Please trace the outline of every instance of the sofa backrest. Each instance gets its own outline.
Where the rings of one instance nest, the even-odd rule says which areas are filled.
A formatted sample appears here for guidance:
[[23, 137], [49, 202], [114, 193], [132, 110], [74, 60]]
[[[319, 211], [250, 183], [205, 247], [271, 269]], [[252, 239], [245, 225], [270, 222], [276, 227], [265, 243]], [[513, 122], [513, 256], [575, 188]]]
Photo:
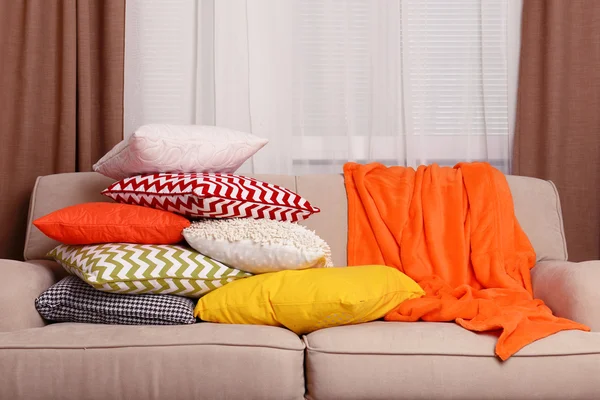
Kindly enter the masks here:
[[[530, 239], [536, 251], [538, 260], [566, 260], [567, 256], [561, 211], [557, 192], [552, 182], [526, 177], [506, 176], [512, 192], [517, 217], [522, 227]], [[114, 181], [94, 172], [68, 173], [44, 176], [37, 179], [33, 192], [30, 205], [28, 225], [24, 254], [26, 260], [43, 259], [46, 253], [58, 244], [44, 235], [32, 224], [33, 220], [64, 207], [85, 202], [113, 201], [99, 193]], [[251, 175], [258, 179], [285, 187], [300, 194], [321, 209], [321, 213], [314, 215], [302, 223], [314, 231], [330, 244], [335, 265], [346, 265], [347, 217], [347, 203], [342, 174], [322, 175], [287, 176], [283, 175]]]

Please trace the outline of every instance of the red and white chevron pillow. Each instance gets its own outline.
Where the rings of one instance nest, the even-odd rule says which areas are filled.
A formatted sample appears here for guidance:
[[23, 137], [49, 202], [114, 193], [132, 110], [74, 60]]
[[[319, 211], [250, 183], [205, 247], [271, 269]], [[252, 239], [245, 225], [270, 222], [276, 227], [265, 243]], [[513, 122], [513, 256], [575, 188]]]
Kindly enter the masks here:
[[249, 217], [259, 219], [263, 218], [268, 219], [293, 222], [305, 219], [321, 210], [311, 205], [306, 199], [287, 189], [251, 178], [230, 174], [208, 173], [180, 173], [176, 174], [158, 173], [129, 177], [117, 182], [105, 189], [102, 193], [120, 203], [139, 205], [174, 212], [193, 218], [242, 218]]

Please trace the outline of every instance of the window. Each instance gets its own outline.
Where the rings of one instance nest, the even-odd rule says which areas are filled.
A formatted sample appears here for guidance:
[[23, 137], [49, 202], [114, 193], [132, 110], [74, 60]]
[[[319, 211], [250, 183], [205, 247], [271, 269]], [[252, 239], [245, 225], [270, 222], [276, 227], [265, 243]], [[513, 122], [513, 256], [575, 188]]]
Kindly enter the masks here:
[[[339, 172], [345, 161], [378, 161], [388, 164], [416, 166], [435, 162], [450, 166], [459, 161], [486, 160], [508, 173], [515, 104], [521, 2], [511, 0], [323, 0], [205, 0], [198, 3], [183, 1], [128, 4], [126, 52], [126, 132], [149, 122], [214, 124], [252, 132], [271, 141], [241, 172], [284, 173]], [[161, 28], [166, 10], [171, 22]]]

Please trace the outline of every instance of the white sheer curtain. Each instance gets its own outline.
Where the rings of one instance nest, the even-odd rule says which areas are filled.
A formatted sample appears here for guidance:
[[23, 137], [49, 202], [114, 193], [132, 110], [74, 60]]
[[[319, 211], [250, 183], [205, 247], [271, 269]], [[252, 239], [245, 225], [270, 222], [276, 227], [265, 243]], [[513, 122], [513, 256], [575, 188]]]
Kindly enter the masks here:
[[125, 93], [125, 133], [145, 122], [214, 124], [251, 132], [271, 142], [242, 167], [242, 172], [271, 173], [305, 173], [338, 172], [345, 161], [379, 161], [389, 165], [452, 164], [458, 161], [487, 160], [508, 173], [516, 93], [521, 1], [514, 0], [253, 0], [153, 1], [129, 0], [127, 6]]

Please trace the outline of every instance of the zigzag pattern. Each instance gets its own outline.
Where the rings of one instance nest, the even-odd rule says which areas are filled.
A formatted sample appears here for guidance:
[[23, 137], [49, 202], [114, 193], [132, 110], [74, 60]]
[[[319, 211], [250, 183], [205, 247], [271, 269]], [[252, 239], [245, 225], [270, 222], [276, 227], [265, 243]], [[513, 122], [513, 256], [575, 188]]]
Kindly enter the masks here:
[[139, 294], [143, 293], [164, 294], [172, 294], [197, 298], [234, 280], [250, 276], [251, 274], [232, 268], [183, 246], [171, 245], [148, 245], [118, 243], [78, 246], [60, 245], [48, 253], [70, 273], [79, 277], [97, 289], [109, 292]]
[[102, 193], [118, 202], [150, 207], [182, 214], [189, 217], [216, 218], [251, 217], [294, 222], [305, 219], [311, 215], [320, 211], [299, 195], [287, 189], [251, 178], [230, 174], [197, 173], [183, 174], [168, 174], [162, 173], [136, 176], [124, 179], [111, 185]]

